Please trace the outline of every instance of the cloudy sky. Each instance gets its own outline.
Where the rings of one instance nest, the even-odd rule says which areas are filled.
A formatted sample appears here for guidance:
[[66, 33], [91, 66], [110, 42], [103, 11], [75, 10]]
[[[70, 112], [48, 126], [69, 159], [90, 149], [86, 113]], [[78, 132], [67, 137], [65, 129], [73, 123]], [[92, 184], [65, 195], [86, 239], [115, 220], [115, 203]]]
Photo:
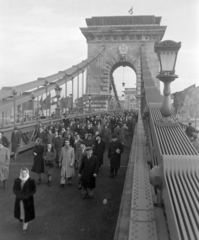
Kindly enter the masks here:
[[[46, 77], [59, 71], [64, 70], [78, 63], [87, 58], [87, 46], [86, 41], [79, 28], [86, 27], [85, 18], [89, 18], [93, 16], [122, 16], [129, 15], [128, 10], [133, 7], [133, 15], [153, 15], [162, 17], [161, 25], [168, 26], [163, 40], [167, 40], [182, 41], [182, 46], [179, 52], [176, 68], [176, 74], [180, 76], [171, 85], [172, 92], [179, 91], [193, 84], [199, 85], [199, 62], [198, 58], [199, 54], [199, 0], [142, 0], [136, 1], [124, 0], [39, 0], [0, 0], [0, 88], [4, 86], [13, 86], [30, 81], [36, 80], [39, 77]], [[124, 74], [126, 87], [135, 87], [135, 75], [131, 69], [125, 67]], [[121, 79], [123, 79], [123, 69], [119, 68], [114, 72], [117, 88], [121, 88]]]

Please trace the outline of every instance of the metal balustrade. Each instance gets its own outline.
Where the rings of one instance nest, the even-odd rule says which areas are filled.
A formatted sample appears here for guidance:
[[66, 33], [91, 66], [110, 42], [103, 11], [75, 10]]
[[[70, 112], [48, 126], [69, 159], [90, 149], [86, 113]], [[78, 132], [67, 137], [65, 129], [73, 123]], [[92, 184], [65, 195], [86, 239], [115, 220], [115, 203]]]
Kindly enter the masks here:
[[156, 176], [161, 176], [161, 185], [157, 185], [162, 191], [162, 197], [165, 207], [169, 230], [171, 240], [199, 240], [199, 156], [196, 150], [186, 135], [181, 123], [180, 125], [174, 118], [170, 119], [172, 123], [162, 121], [162, 115], [160, 109], [161, 105], [160, 96], [157, 98], [157, 89], [155, 90], [153, 80], [151, 77], [147, 56], [145, 53], [144, 46], [141, 47], [142, 65], [144, 94], [143, 102], [148, 108], [148, 128], [147, 126], [148, 139], [150, 143], [150, 147], [151, 161], [154, 163], [154, 158], [157, 159], [159, 175]]

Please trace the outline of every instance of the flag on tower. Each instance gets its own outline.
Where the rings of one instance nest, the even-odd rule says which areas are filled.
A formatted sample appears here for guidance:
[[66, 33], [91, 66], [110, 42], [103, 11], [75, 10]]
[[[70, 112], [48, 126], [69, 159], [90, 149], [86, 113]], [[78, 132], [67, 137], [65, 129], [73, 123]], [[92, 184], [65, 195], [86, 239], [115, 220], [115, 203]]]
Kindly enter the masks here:
[[133, 6], [128, 12], [131, 14], [133, 14]]

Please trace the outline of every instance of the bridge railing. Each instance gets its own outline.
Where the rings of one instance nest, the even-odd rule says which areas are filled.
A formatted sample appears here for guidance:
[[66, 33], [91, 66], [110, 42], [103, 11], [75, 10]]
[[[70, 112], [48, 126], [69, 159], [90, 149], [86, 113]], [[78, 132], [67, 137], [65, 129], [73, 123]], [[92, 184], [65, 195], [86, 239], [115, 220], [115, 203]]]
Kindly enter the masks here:
[[[193, 240], [198, 239], [199, 233], [199, 193], [199, 189], [198, 185], [199, 179], [199, 155], [182, 128], [174, 118], [169, 122], [162, 121], [162, 115], [160, 110], [161, 104], [160, 94], [157, 88], [154, 87], [154, 83], [151, 75], [147, 57], [145, 53], [144, 47], [141, 47], [142, 64], [143, 84], [144, 94], [143, 92], [142, 104], [146, 108], [143, 114], [145, 125], [145, 129], [148, 140], [150, 161], [151, 163], [150, 180], [157, 191], [158, 205], [161, 206], [163, 202], [166, 212], [166, 216], [171, 240], [179, 240], [186, 239]], [[153, 162], [155, 158], [157, 161]]]

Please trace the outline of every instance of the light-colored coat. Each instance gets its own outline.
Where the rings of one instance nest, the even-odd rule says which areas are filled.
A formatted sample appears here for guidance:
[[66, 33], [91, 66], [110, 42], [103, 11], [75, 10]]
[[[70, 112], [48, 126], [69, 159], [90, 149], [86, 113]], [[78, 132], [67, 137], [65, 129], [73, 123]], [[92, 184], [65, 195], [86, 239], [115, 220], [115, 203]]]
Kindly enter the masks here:
[[1, 148], [0, 149], [0, 181], [2, 181], [8, 179], [9, 175], [9, 171], [10, 157], [10, 152], [8, 148], [4, 147], [3, 147]]
[[[59, 160], [59, 164], [60, 162], [62, 166], [61, 169], [61, 176], [67, 178], [69, 178], [75, 176], [74, 164], [75, 160], [74, 148], [73, 148], [69, 146], [68, 148], [64, 147], [62, 147], [60, 156]], [[72, 166], [69, 165], [73, 164], [72, 165]]]

